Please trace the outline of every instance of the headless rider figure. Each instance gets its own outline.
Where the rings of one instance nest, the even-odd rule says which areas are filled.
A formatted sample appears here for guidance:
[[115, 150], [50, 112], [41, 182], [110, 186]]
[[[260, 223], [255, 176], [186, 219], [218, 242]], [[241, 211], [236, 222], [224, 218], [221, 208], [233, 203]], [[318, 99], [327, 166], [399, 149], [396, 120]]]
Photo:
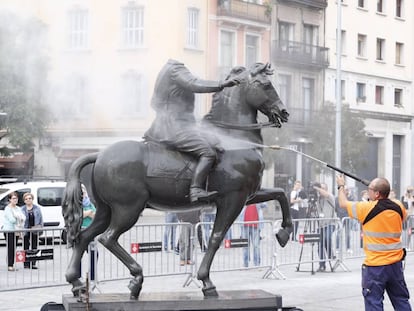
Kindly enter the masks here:
[[181, 63], [175, 60], [170, 59], [163, 67], [158, 75], [155, 85], [153, 96], [151, 101], [151, 105], [156, 112], [156, 117], [148, 131], [144, 135], [144, 139], [164, 143], [174, 148], [179, 151], [188, 153], [196, 157], [198, 161], [190, 186], [190, 202], [205, 201], [211, 200], [217, 197], [217, 191], [208, 192], [205, 190], [206, 180], [212, 167], [217, 159], [216, 149], [213, 145], [197, 128], [194, 113], [195, 97], [194, 93], [210, 93], [220, 91], [225, 87], [230, 87], [239, 83], [238, 78], [233, 78], [223, 81], [216, 81], [202, 80], [192, 75], [190, 71]]

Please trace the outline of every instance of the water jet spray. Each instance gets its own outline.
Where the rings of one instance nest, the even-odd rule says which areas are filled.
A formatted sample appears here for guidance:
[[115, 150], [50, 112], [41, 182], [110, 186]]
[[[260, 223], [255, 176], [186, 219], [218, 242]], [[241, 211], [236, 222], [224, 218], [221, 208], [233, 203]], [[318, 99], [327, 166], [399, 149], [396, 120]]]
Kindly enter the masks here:
[[364, 179], [362, 179], [350, 173], [346, 172], [341, 169], [331, 165], [321, 160], [294, 149], [277, 145], [266, 145], [268, 146], [262, 145], [265, 147], [275, 150], [285, 150], [294, 152], [312, 160], [313, 160], [327, 167], [343, 174], [359, 182], [360, 182], [366, 186], [368, 186], [370, 182]]

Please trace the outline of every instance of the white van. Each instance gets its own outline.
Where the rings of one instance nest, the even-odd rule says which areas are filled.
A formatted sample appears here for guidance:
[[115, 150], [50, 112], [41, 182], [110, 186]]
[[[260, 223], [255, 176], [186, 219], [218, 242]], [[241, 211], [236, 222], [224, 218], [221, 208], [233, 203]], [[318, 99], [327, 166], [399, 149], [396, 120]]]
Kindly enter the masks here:
[[[64, 191], [66, 186], [66, 182], [60, 181], [30, 181], [26, 182], [19, 182], [0, 185], [0, 229], [2, 228], [4, 219], [4, 209], [9, 204], [8, 195], [12, 192], [17, 192], [18, 196], [18, 206], [24, 206], [23, 195], [28, 192], [32, 193], [34, 197], [33, 203], [41, 208], [44, 224], [45, 227], [50, 228], [54, 227], [57, 228], [64, 228], [64, 222], [61, 205]], [[62, 231], [61, 237], [63, 242], [66, 243], [66, 232]], [[0, 234], [0, 239], [4, 238], [3, 234]]]

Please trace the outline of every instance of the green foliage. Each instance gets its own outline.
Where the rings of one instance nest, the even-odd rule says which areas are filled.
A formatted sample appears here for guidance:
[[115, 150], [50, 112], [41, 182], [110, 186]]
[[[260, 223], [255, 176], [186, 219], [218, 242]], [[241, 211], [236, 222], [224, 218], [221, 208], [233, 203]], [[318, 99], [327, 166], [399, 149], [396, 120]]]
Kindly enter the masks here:
[[[341, 114], [341, 168], [346, 171], [355, 174], [366, 164], [364, 159], [361, 155], [368, 141], [365, 131], [365, 125], [363, 119], [349, 109], [349, 106], [343, 104]], [[336, 135], [335, 130], [336, 118], [335, 105], [328, 103], [313, 118], [313, 124], [307, 131], [312, 142], [310, 148], [312, 156], [332, 165], [335, 165], [335, 137]], [[316, 170], [320, 171], [321, 167], [316, 164]]]
[[[46, 85], [47, 67], [47, 58], [45, 52], [45, 42], [46, 28], [40, 21], [31, 19], [23, 19], [13, 14], [6, 12], [0, 12], [0, 112], [8, 114], [0, 117], [0, 130], [6, 131], [10, 145], [22, 150], [27, 150], [33, 147], [33, 138], [41, 137], [50, 119], [50, 115], [42, 102]], [[7, 149], [2, 149], [0, 153], [7, 154]]]

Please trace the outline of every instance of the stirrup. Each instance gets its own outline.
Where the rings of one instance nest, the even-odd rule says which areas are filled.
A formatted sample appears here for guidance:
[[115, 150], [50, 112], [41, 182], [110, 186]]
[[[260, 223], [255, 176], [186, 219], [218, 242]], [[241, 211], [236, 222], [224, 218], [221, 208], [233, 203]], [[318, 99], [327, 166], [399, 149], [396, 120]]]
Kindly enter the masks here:
[[216, 199], [218, 196], [218, 192], [216, 191], [207, 192], [201, 188], [195, 187], [191, 188], [190, 189], [190, 199], [191, 203], [200, 202], [208, 202], [208, 201]]

